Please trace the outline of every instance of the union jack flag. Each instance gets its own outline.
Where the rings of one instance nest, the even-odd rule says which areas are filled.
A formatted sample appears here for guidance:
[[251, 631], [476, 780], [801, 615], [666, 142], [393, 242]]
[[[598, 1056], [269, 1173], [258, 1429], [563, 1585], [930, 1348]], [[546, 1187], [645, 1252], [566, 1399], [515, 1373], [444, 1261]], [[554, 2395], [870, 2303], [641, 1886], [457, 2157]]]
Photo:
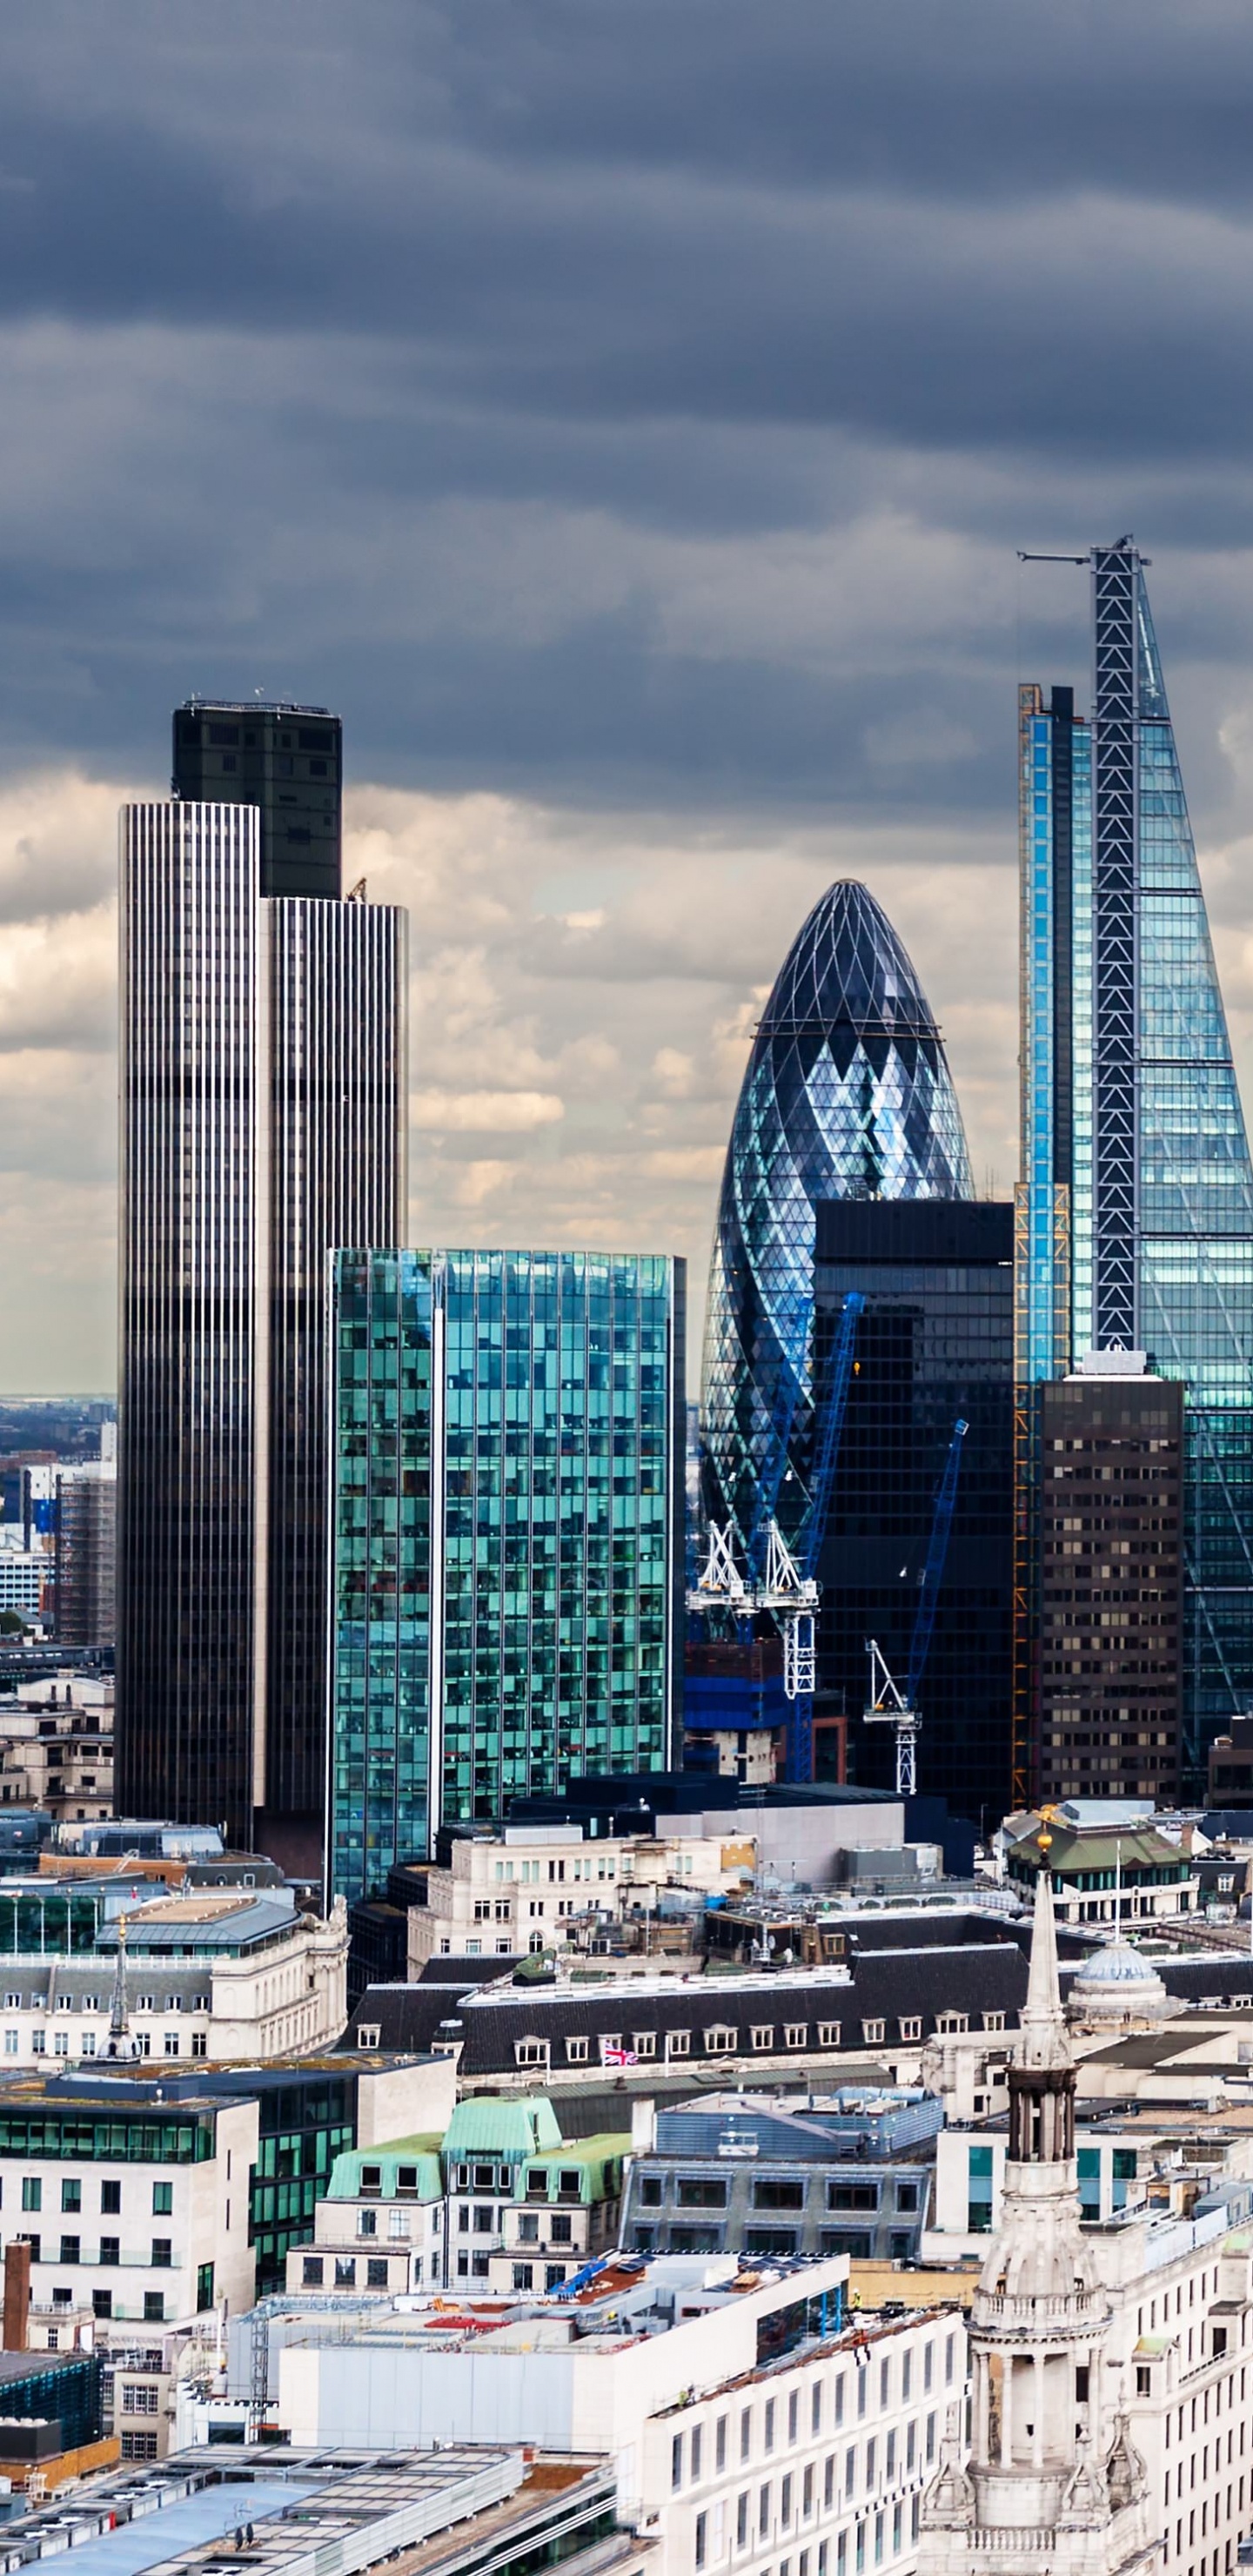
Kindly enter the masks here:
[[606, 2044], [602, 2052], [602, 2063], [606, 2066], [627, 2066], [636, 2064], [638, 2060], [636, 2051], [621, 2046]]

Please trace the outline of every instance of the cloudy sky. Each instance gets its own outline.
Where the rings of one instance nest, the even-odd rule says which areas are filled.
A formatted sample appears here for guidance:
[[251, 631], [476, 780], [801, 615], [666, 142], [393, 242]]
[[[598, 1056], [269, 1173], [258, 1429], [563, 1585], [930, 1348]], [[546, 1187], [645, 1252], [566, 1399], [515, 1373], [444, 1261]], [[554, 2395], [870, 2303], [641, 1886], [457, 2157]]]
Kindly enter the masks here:
[[170, 706], [187, 692], [297, 694], [342, 709], [348, 734], [350, 869], [414, 909], [413, 1238], [637, 1245], [686, 1251], [702, 1280], [722, 1151], [749, 1030], [796, 923], [833, 875], [863, 876], [902, 931], [947, 1035], [981, 1185], [1015, 1175], [1014, 689], [1018, 676], [1087, 680], [1083, 575], [1017, 564], [1017, 547], [1074, 549], [1132, 528], [1153, 556], [1151, 587], [1247, 1097], [1253, 1085], [1253, 34], [1244, 0], [1061, 0], [1047, 15], [991, 0], [352, 0], [7, 0], [0, 57], [0, 1388], [108, 1388], [113, 1378], [115, 811], [122, 794], [164, 792]]

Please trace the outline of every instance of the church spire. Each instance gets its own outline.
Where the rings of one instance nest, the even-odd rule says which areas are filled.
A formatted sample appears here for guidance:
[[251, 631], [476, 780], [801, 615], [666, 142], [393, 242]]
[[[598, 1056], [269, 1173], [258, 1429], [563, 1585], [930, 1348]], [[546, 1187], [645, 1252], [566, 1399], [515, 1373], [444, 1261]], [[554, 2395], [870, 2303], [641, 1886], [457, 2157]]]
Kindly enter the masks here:
[[1052, 1884], [1043, 1853], [1045, 1838], [1041, 1835], [1042, 1857], [1037, 1876], [1027, 1999], [1021, 2019], [1020, 2066], [1041, 2069], [1070, 2067], [1073, 2059], [1061, 2002]]

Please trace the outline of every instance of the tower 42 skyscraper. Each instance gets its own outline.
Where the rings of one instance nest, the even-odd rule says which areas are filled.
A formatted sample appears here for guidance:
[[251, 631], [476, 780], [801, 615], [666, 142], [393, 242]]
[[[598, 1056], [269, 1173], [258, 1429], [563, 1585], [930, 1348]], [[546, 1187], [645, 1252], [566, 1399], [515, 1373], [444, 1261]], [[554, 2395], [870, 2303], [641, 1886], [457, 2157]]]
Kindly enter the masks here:
[[[1017, 1199], [1017, 1378], [1025, 1393], [1017, 1511], [1023, 1619], [1030, 1628], [1032, 1387], [1067, 1374], [1091, 1349], [1145, 1348], [1162, 1377], [1183, 1382], [1187, 1408], [1182, 1764], [1185, 1782], [1203, 1776], [1206, 1744], [1253, 1688], [1253, 1173], [1140, 554], [1128, 537], [1092, 551], [1094, 682], [1091, 722], [1076, 718], [1071, 689], [1020, 691], [1020, 832], [1022, 875], [1022, 1176]], [[1030, 1792], [1030, 1646], [1020, 1656], [1018, 1793]], [[1083, 1736], [1082, 1674], [1076, 1671], [1073, 1716]]]
[[121, 1307], [118, 1550], [118, 1779], [124, 1809], [226, 1823], [237, 1838], [286, 1830], [316, 1856], [324, 1785], [327, 1611], [326, 1456], [327, 1254], [340, 1241], [394, 1239], [404, 1209], [406, 916], [399, 909], [328, 897], [323, 864], [311, 889], [264, 897], [265, 813], [251, 802], [224, 801], [129, 806], [122, 815]]

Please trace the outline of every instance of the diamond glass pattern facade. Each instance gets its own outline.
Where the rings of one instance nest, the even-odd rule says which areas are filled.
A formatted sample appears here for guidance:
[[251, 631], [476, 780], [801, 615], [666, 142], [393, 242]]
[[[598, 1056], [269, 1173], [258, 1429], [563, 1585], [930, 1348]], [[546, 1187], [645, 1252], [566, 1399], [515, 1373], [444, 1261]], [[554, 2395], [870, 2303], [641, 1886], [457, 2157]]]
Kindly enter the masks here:
[[[1163, 1377], [1184, 1383], [1187, 1397], [1182, 1765], [1184, 1794], [1203, 1784], [1206, 1745], [1253, 1690], [1253, 1173], [1141, 559], [1131, 540], [1093, 551], [1095, 681], [1092, 723], [1075, 719], [1071, 691], [1020, 691], [1020, 838], [1022, 861], [1022, 1178], [1018, 1193], [1017, 1376], [1022, 1389], [1018, 1515], [1023, 1623], [1030, 1629], [1031, 1493], [1038, 1483], [1030, 1389], [1068, 1372], [1090, 1348], [1118, 1343], [1145, 1348]], [[1029, 1726], [1034, 1681], [1024, 1649], [1017, 1684], [1020, 1731]], [[1022, 1745], [1018, 1786], [1025, 1785], [1031, 1749]]]
[[705, 1505], [712, 1521], [731, 1522], [743, 1551], [760, 1531], [763, 1489], [787, 1539], [795, 1540], [804, 1516], [813, 1425], [811, 1382], [815, 1207], [821, 1199], [970, 1199], [973, 1193], [965, 1135], [941, 1039], [912, 964], [881, 908], [860, 883], [833, 884], [805, 921], [771, 992], [742, 1084], [724, 1174], [711, 1268], [703, 1383]]
[[660, 1256], [484, 1251], [377, 1250], [338, 1254], [334, 1270], [334, 1560], [328, 1886], [352, 1899], [380, 1890], [394, 1861], [428, 1853], [439, 1823], [501, 1817], [511, 1797], [563, 1787], [569, 1774], [665, 1768], [676, 1720], [676, 1660], [682, 1640], [685, 1266]]

